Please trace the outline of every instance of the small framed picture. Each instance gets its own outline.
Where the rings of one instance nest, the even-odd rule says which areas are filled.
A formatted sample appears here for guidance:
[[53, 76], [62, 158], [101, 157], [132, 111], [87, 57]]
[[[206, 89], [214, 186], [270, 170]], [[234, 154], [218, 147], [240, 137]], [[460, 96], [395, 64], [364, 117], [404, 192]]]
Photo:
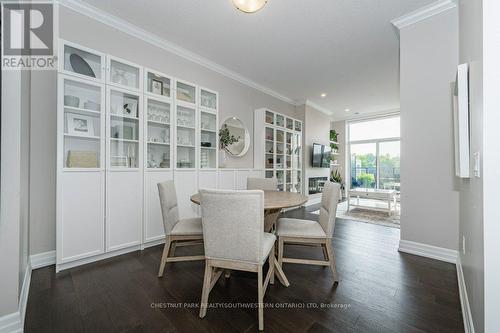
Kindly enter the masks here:
[[151, 89], [152, 93], [162, 95], [163, 93], [163, 82], [159, 80], [153, 79], [151, 80]]
[[70, 135], [87, 136], [95, 136], [94, 132], [93, 121], [92, 117], [76, 114], [69, 113], [67, 116], [67, 122], [68, 132]]
[[137, 99], [128, 97], [125, 96], [123, 99], [123, 108], [122, 112], [125, 116], [126, 115], [133, 117], [138, 117], [137, 110], [138, 102], [137, 104]]

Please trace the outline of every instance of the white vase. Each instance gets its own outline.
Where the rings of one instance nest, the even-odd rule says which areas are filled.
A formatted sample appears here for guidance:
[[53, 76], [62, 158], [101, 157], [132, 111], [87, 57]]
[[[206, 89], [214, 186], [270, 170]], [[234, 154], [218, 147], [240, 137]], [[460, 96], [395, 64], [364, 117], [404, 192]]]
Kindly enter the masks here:
[[224, 149], [220, 149], [219, 154], [219, 168], [223, 168], [225, 167], [226, 157], [226, 151]]

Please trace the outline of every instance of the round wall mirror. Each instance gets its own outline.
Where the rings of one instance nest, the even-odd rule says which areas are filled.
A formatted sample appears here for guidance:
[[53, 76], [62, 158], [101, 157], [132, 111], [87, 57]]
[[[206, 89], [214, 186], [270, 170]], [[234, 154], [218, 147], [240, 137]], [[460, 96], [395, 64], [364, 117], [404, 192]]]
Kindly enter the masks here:
[[237, 141], [231, 144], [226, 146], [225, 149], [230, 155], [236, 157], [240, 157], [244, 156], [247, 152], [249, 148], [250, 144], [250, 136], [248, 130], [241, 120], [235, 117], [232, 117], [225, 120], [221, 127], [221, 131], [227, 128], [229, 136], [233, 137], [237, 139]]

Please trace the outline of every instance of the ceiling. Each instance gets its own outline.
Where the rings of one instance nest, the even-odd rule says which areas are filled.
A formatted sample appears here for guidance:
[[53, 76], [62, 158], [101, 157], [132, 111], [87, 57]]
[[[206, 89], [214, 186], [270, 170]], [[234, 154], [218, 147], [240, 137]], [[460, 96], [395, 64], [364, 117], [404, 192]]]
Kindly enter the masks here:
[[[334, 118], [341, 119], [357, 114], [392, 111], [399, 109], [399, 72], [398, 39], [389, 21], [435, 1], [434, 0], [270, 0], [262, 10], [253, 14], [244, 14], [233, 8], [231, 0], [150, 0], [146, 2], [134, 0], [83, 0], [95, 7], [125, 20], [166, 40], [212, 61], [244, 77], [298, 102], [307, 100], [332, 112]], [[321, 93], [327, 93], [323, 99]]]

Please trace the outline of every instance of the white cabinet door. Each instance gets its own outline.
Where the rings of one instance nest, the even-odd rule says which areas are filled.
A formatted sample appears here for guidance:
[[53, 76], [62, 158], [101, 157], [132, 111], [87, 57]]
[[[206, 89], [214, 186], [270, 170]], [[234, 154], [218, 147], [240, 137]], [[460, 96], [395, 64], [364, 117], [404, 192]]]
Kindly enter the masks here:
[[106, 227], [107, 251], [112, 251], [140, 244], [141, 239], [142, 221], [142, 208], [143, 204], [142, 191], [142, 173], [135, 171], [113, 171], [107, 173], [107, 212]]
[[60, 264], [103, 253], [104, 251], [104, 171], [98, 171], [96, 172], [63, 172], [61, 176], [60, 215], [60, 220], [58, 224], [58, 248], [57, 263]]
[[177, 195], [179, 214], [180, 218], [186, 218], [195, 217], [199, 216], [198, 211], [198, 206], [190, 201], [190, 197], [194, 194], [198, 192], [198, 171], [174, 171], [174, 178]]
[[217, 176], [217, 171], [200, 171], [199, 174], [199, 188], [202, 189], [217, 189], [217, 183], [218, 185]]
[[219, 169], [219, 189], [232, 190], [236, 189], [235, 178], [235, 171], [233, 170], [225, 170], [221, 169], [220, 171]]
[[164, 238], [165, 236], [158, 189], [157, 184], [164, 181], [173, 179], [173, 173], [170, 171], [163, 172], [157, 171], [145, 171], [145, 209], [144, 232], [144, 236], [143, 238], [144, 242], [149, 242]]

